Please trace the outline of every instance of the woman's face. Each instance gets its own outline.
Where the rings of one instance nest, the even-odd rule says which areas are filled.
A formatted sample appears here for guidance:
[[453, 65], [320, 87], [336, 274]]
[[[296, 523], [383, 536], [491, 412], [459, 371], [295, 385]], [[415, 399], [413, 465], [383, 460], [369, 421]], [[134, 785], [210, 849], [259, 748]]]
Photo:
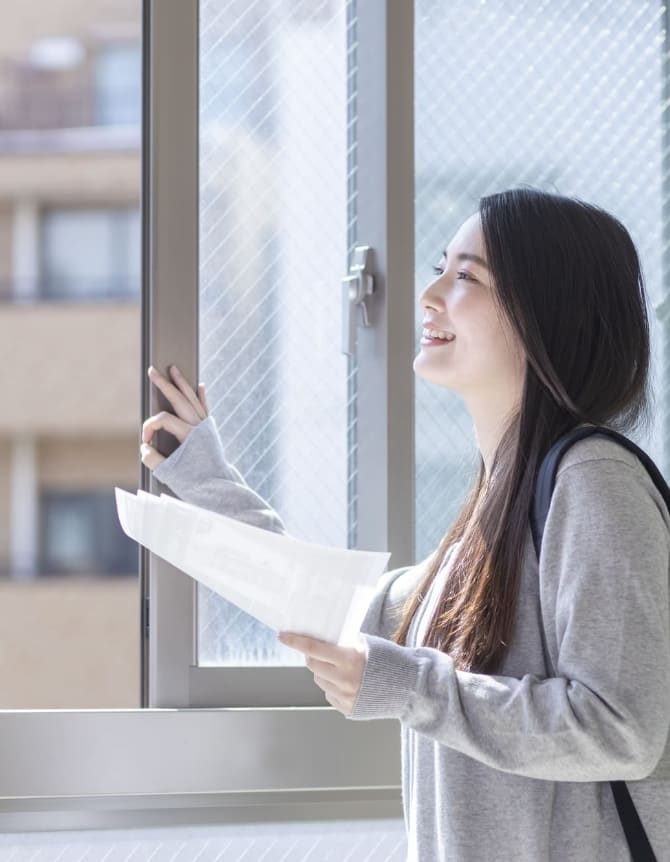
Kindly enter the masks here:
[[[515, 333], [495, 306], [492, 276], [486, 266], [486, 255], [480, 219], [478, 212], [468, 218], [460, 228], [437, 264], [442, 271], [424, 290], [419, 299], [422, 311], [423, 327], [447, 331], [455, 336], [454, 341], [423, 344], [413, 363], [415, 373], [428, 381], [455, 391], [466, 399], [473, 398], [478, 402], [483, 397], [497, 401], [506, 394], [519, 397], [525, 368], [524, 352]], [[461, 259], [460, 255], [476, 256], [482, 260]]]

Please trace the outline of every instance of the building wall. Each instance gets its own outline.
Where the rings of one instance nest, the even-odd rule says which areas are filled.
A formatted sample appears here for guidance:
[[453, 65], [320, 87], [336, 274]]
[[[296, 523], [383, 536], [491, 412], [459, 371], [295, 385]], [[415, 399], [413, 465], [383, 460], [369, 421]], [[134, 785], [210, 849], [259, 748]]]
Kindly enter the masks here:
[[0, 573], [5, 573], [9, 557], [9, 537], [10, 511], [10, 484], [9, 480], [10, 474], [11, 443], [9, 439], [0, 437]]
[[139, 708], [139, 610], [138, 581], [133, 577], [115, 579], [53, 578], [43, 580], [16, 582], [0, 580], [0, 681], [0, 709]]
[[12, 273], [12, 238], [13, 234], [12, 229], [13, 207], [9, 201], [0, 199], [0, 296], [1, 298], [9, 286]]
[[[101, 204], [108, 205], [131, 204], [139, 206], [140, 184], [140, 157], [138, 152], [90, 151], [83, 153], [55, 153], [33, 151], [20, 154], [0, 154], [0, 200], [5, 209], [12, 200], [23, 199], [36, 199], [42, 204]], [[103, 147], [102, 143], [96, 143], [95, 147]], [[139, 148], [139, 135], [136, 144]]]
[[139, 440], [140, 416], [140, 311], [138, 302], [90, 302], [64, 301], [54, 303], [6, 304], [0, 307], [0, 368], [13, 369], [11, 374], [3, 374], [3, 409], [0, 413], [0, 435], [27, 433], [59, 437], [65, 435], [101, 437], [120, 436], [121, 440]]
[[39, 477], [41, 487], [57, 490], [79, 490], [96, 488], [102, 485], [125, 484], [136, 488], [139, 476], [138, 456], [139, 440], [121, 439], [114, 437], [91, 438], [68, 436], [63, 438], [47, 437], [39, 443]]
[[[6, 124], [12, 108], [21, 105], [26, 59], [35, 40], [57, 36], [73, 37], [82, 44], [87, 56], [76, 70], [45, 75], [43, 80], [68, 97], [86, 99], [92, 85], [92, 64], [97, 48], [114, 39], [141, 41], [141, 0], [52, 0], [48, 3], [12, 5], [0, 29], [0, 360], [3, 370], [3, 400], [0, 422], [0, 709], [138, 708], [139, 704], [139, 664], [140, 608], [137, 578], [127, 574], [115, 576], [36, 576], [20, 580], [12, 577], [10, 535], [22, 536], [21, 521], [12, 520], [12, 462], [18, 441], [35, 441], [37, 464], [35, 478], [18, 491], [33, 496], [45, 489], [76, 490], [121, 486], [136, 488], [139, 479], [140, 385], [140, 305], [138, 300], [12, 301], [11, 293], [19, 294], [15, 242], [17, 217], [28, 220], [28, 258], [23, 234], [21, 277], [39, 270], [39, 248], [31, 265], [32, 224], [39, 237], [39, 213], [44, 206], [140, 207], [140, 127], [39, 130]], [[39, 97], [40, 74], [29, 79], [30, 95]]]

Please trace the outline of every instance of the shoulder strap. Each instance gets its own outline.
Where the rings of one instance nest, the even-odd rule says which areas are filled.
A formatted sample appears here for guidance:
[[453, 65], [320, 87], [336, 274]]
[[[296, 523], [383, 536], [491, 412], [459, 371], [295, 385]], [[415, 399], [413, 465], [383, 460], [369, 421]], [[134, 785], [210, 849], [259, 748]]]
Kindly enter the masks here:
[[551, 447], [544, 457], [539, 469], [531, 509], [531, 526], [536, 553], [539, 559], [540, 546], [560, 459], [574, 442], [585, 437], [598, 434], [611, 437], [638, 456], [651, 476], [656, 486], [670, 509], [670, 488], [655, 464], [648, 454], [629, 439], [615, 430], [601, 426], [571, 429], [559, 438]]
[[[612, 437], [639, 457], [648, 471], [670, 509], [670, 489], [655, 464], [646, 452], [620, 433], [602, 426], [592, 426], [571, 429], [560, 437], [551, 447], [542, 460], [538, 473], [531, 508], [531, 527], [536, 553], [539, 561], [542, 537], [547, 517], [559, 462], [564, 454], [574, 442], [587, 436], [598, 434]], [[609, 781], [633, 862], [657, 862], [655, 855], [631, 797], [625, 781]], [[554, 674], [541, 619], [541, 633], [548, 664]]]

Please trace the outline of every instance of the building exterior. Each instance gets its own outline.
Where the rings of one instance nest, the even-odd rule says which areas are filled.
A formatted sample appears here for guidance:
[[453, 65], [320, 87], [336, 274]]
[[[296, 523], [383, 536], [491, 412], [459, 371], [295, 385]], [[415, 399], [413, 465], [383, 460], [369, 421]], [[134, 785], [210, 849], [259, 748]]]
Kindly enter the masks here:
[[141, 0], [55, 0], [36, 9], [16, 7], [4, 18], [0, 38], [0, 355], [3, 362], [0, 435], [0, 709], [139, 707], [139, 635], [138, 548], [121, 530], [114, 507], [114, 485], [135, 491], [139, 483], [140, 239]]

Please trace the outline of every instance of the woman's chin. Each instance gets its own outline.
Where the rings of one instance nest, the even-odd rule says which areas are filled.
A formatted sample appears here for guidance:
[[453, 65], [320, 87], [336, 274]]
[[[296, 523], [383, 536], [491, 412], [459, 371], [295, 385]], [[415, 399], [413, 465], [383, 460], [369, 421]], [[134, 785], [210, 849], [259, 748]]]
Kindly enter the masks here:
[[419, 361], [420, 356], [417, 356], [413, 364], [413, 369], [416, 376], [421, 378], [429, 383], [447, 388], [452, 388], [453, 384], [448, 378], [450, 377], [443, 368], [437, 368], [434, 364], [427, 362]]

